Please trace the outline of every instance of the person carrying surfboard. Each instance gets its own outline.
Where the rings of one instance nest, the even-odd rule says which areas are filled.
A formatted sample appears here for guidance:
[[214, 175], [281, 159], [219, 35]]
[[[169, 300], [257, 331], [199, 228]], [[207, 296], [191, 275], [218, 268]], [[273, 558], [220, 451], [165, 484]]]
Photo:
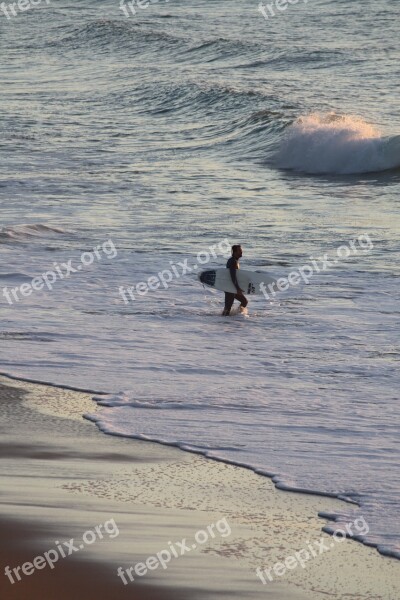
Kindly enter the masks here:
[[225, 292], [225, 306], [221, 316], [229, 316], [232, 307], [235, 299], [241, 302], [240, 310], [243, 312], [248, 303], [248, 301], [244, 295], [243, 291], [240, 287], [237, 280], [236, 272], [239, 268], [239, 261], [242, 256], [242, 249], [240, 245], [232, 245], [232, 256], [227, 260], [226, 268], [230, 270], [231, 279], [233, 283], [236, 288], [237, 292], [236, 294], [228, 292]]

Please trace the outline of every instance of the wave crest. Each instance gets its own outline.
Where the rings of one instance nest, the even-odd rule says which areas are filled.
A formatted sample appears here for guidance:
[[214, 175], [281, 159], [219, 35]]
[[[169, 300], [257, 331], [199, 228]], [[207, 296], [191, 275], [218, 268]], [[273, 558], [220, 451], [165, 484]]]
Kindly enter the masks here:
[[377, 128], [358, 117], [329, 113], [324, 115], [318, 114], [313, 114], [301, 117], [291, 124], [287, 130], [276, 157], [277, 167], [309, 173], [352, 174], [384, 171], [400, 167], [400, 136], [384, 137]]
[[21, 241], [40, 236], [51, 234], [63, 234], [67, 232], [60, 227], [58, 227], [42, 224], [21, 224], [19, 225], [11, 226], [0, 229], [0, 242], [15, 241]]

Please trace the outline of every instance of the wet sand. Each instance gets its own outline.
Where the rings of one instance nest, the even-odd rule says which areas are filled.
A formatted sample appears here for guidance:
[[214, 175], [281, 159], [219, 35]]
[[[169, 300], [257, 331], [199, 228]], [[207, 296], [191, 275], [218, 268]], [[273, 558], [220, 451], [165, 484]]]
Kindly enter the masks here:
[[[91, 395], [1, 378], [0, 395], [0, 535], [0, 597], [9, 600], [42, 600], [130, 598], [141, 600], [160, 599], [268, 598], [276, 600], [340, 600], [399, 600], [400, 566], [398, 561], [381, 557], [375, 550], [349, 540], [334, 545], [328, 553], [311, 559], [303, 569], [299, 567], [263, 584], [256, 574], [256, 567], [270, 567], [302, 548], [307, 540], [326, 539], [329, 545], [333, 539], [320, 531], [325, 522], [317, 516], [318, 511], [333, 511], [344, 504], [337, 500], [276, 491], [270, 480], [246, 470], [158, 444], [108, 436], [100, 433], [92, 423], [82, 418], [82, 413], [96, 411]], [[19, 569], [20, 582], [13, 569], [61, 546], [64, 550], [72, 538], [76, 549], [68, 556], [59, 558], [52, 570], [48, 564], [27, 576]], [[130, 581], [126, 570], [145, 561], [163, 551], [169, 551], [171, 558], [164, 570], [160, 564], [142, 575], [132, 572], [135, 581]], [[209, 539], [193, 547], [196, 535], [201, 529]], [[178, 550], [184, 538], [186, 549], [182, 556]], [[123, 568], [126, 586], [116, 571]], [[8, 565], [14, 584], [4, 572]]]

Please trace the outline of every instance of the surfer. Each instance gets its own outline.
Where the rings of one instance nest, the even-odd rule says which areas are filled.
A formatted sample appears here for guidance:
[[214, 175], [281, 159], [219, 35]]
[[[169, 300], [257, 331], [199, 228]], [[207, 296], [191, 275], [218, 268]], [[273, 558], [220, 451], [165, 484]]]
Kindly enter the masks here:
[[249, 302], [244, 295], [243, 291], [240, 287], [237, 280], [236, 272], [239, 268], [239, 261], [242, 256], [242, 249], [240, 245], [232, 245], [232, 255], [227, 262], [226, 266], [230, 271], [232, 281], [237, 290], [237, 294], [225, 292], [225, 306], [223, 311], [222, 316], [229, 316], [233, 303], [235, 299], [239, 300], [241, 304], [240, 309], [242, 313]]

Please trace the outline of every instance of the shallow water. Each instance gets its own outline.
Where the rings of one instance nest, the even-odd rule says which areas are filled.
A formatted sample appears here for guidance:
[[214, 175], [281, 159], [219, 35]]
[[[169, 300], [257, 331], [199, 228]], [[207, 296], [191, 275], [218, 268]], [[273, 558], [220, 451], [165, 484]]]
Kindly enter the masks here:
[[[361, 503], [337, 518], [362, 513], [371, 528], [364, 541], [377, 545], [380, 551], [400, 556], [398, 408], [399, 254], [400, 128], [397, 87], [399, 28], [393, 1], [302, 2], [267, 20], [257, 11], [257, 2], [171, 2], [154, 4], [127, 19], [116, 2], [87, 2], [84, 7], [75, 1], [40, 6], [9, 20], [0, 15], [2, 61], [0, 203], [1, 289], [17, 288], [18, 301], [0, 293], [3, 318], [0, 325], [2, 371], [14, 375], [112, 394], [98, 416], [98, 426], [106, 432], [166, 441], [270, 473], [281, 486], [334, 494]], [[175, 266], [181, 276], [183, 261], [203, 269], [196, 255], [225, 240], [243, 245], [242, 267], [286, 275], [326, 253], [338, 260], [336, 265], [271, 298], [251, 297], [248, 317], [221, 318], [222, 294], [203, 290], [194, 270], [126, 304], [119, 292]], [[62, 270], [50, 290], [35, 290], [23, 297], [20, 286], [57, 266]], [[221, 252], [204, 266], [224, 266], [227, 256]], [[338, 258], [337, 249], [352, 242], [357, 251]], [[67, 275], [66, 262], [82, 269]]]

